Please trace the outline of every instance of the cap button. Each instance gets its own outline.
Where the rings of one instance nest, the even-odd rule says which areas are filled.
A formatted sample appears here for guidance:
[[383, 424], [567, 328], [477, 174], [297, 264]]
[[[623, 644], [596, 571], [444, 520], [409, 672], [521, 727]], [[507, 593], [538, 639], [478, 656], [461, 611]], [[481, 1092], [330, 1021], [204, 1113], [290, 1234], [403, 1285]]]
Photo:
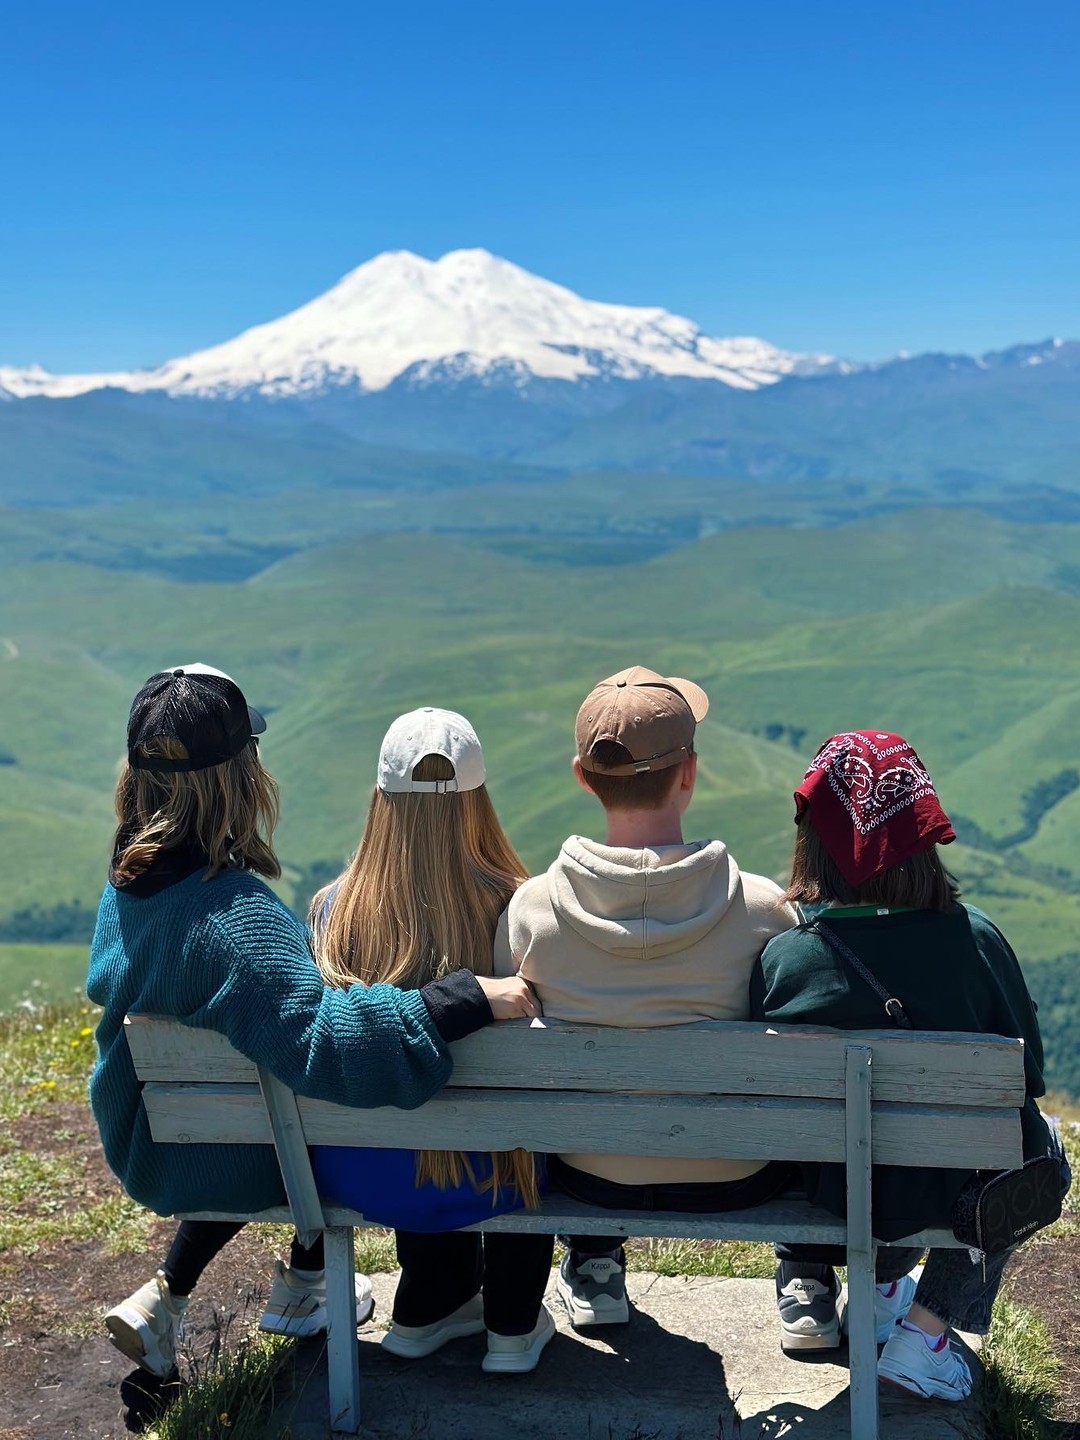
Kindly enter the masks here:
[[184, 676], [185, 672], [182, 668], [177, 668], [172, 672], [174, 677], [180, 677]]
[[625, 688], [627, 684], [627, 680], [618, 680], [617, 683], [617, 688]]

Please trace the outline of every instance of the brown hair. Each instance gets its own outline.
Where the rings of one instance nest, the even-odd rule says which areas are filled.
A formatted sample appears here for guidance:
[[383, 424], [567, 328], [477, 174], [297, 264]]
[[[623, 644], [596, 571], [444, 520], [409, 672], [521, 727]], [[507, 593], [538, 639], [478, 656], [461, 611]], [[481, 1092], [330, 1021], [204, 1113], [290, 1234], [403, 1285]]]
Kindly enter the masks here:
[[[343, 988], [357, 982], [417, 988], [462, 966], [484, 976], [492, 973], [494, 932], [500, 915], [527, 872], [502, 829], [484, 785], [474, 790], [441, 794], [373, 792], [363, 836], [345, 872], [312, 899], [310, 913], [316, 961], [327, 983]], [[529, 1206], [539, 1203], [533, 1155], [519, 1149], [493, 1155], [490, 1187], [494, 1201], [499, 1186], [513, 1183]], [[467, 1157], [459, 1152], [421, 1151], [417, 1163], [417, 1182], [429, 1180], [443, 1188], [460, 1184], [464, 1174], [477, 1183]], [[444, 780], [454, 777], [453, 765], [440, 755], [427, 755], [412, 770], [414, 780]]]
[[[589, 789], [593, 792], [606, 810], [620, 811], [631, 810], [659, 810], [666, 804], [671, 795], [680, 766], [675, 764], [664, 769], [628, 775], [613, 775], [582, 767], [582, 772]], [[591, 755], [603, 766], [616, 766], [635, 763], [628, 749], [616, 741], [600, 740], [592, 748]]]
[[[202, 770], [160, 773], [123, 764], [114, 799], [117, 820], [111, 876], [123, 885], [145, 872], [161, 854], [190, 844], [209, 856], [208, 879], [225, 869], [245, 869], [276, 879], [282, 870], [271, 845], [279, 807], [277, 784], [260, 761], [257, 741], [252, 739], [238, 755], [219, 765]], [[138, 759], [186, 760], [188, 750], [175, 738], [161, 737], [140, 746]]]
[[873, 905], [946, 911], [957, 901], [961, 892], [958, 883], [942, 863], [936, 846], [932, 846], [883, 871], [861, 885], [852, 885], [843, 876], [808, 817], [804, 816], [798, 825], [790, 881], [785, 897], [788, 901], [812, 904]]

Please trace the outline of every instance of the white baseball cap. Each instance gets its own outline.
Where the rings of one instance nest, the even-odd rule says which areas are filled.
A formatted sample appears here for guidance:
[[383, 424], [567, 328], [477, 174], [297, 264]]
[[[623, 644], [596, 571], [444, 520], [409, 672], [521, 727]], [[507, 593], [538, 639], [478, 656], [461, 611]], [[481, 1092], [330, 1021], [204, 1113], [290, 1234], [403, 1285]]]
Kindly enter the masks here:
[[[462, 792], [476, 789], [484, 784], [486, 773], [480, 741], [469, 722], [457, 712], [426, 706], [398, 717], [390, 726], [384, 737], [379, 756], [377, 786], [387, 793], [433, 793]], [[414, 780], [411, 774], [422, 758], [433, 754], [445, 757], [454, 767], [454, 777], [446, 780]]]

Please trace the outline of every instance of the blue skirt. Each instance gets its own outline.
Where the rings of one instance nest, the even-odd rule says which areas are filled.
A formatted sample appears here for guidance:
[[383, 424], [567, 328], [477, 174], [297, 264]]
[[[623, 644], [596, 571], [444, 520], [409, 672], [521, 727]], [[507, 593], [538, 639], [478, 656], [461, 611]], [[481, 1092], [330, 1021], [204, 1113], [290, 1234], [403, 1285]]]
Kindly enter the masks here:
[[[401, 1230], [426, 1233], [451, 1231], [524, 1208], [522, 1197], [514, 1186], [501, 1186], [494, 1196], [489, 1188], [479, 1193], [466, 1175], [458, 1186], [442, 1189], [430, 1182], [417, 1183], [415, 1150], [316, 1146], [311, 1149], [312, 1166], [319, 1193], [325, 1200], [359, 1210], [368, 1221]], [[486, 1152], [468, 1154], [477, 1183], [484, 1184], [492, 1174], [491, 1158]], [[544, 1187], [543, 1157], [536, 1156], [541, 1192]]]

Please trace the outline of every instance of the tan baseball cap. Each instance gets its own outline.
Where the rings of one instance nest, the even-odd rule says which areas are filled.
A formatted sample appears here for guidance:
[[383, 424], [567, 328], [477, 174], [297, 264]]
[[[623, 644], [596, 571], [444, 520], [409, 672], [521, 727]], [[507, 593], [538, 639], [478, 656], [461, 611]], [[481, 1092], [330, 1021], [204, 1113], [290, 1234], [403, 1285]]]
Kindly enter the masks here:
[[[692, 750], [696, 724], [706, 716], [710, 704], [703, 688], [685, 679], [665, 676], [643, 667], [631, 667], [604, 680], [589, 694], [578, 712], [575, 732], [578, 758], [583, 770], [614, 775], [629, 775], [668, 768], [682, 762]], [[607, 767], [597, 763], [592, 753], [599, 741], [612, 741], [624, 747], [633, 758], [633, 763]]]

